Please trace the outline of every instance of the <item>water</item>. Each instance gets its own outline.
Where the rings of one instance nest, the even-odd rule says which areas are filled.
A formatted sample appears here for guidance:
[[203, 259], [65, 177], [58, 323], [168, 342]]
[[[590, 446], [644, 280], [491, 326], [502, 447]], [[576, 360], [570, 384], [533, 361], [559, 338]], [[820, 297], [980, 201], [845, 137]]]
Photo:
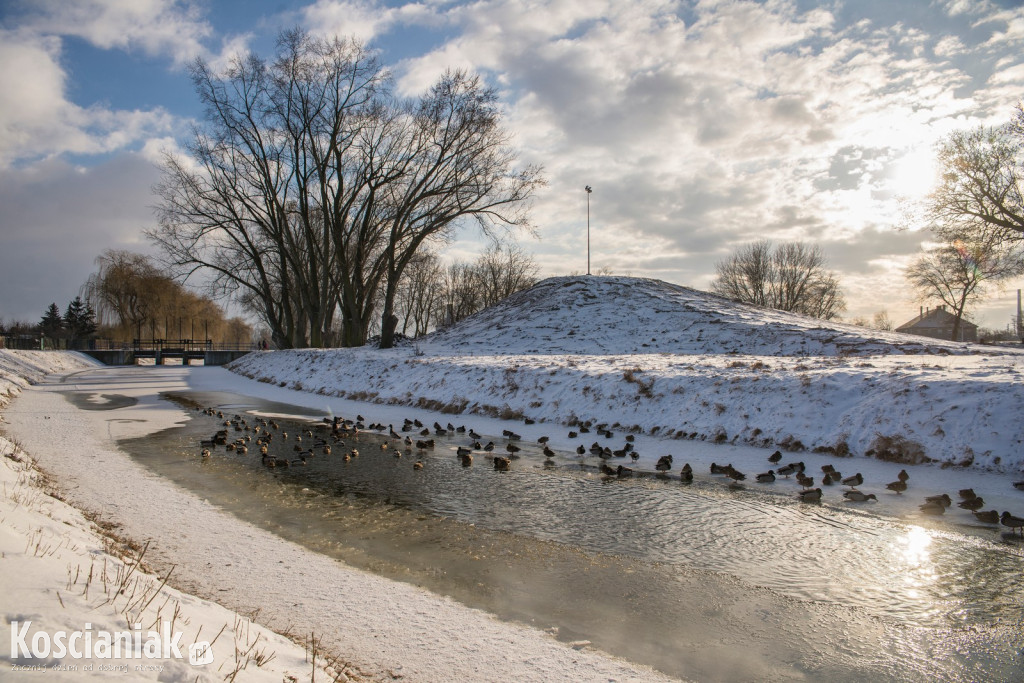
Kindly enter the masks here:
[[[1011, 680], [1024, 678], [1024, 554], [1021, 543], [950, 529], [926, 528], [854, 510], [804, 504], [760, 486], [733, 489], [708, 479], [691, 484], [654, 476], [608, 478], [597, 472], [598, 459], [565, 453], [544, 459], [539, 445], [525, 443], [509, 472], [497, 472], [482, 452], [470, 467], [461, 466], [454, 449], [471, 441], [467, 435], [434, 436], [436, 448], [421, 453], [384, 434], [365, 432], [334, 443], [317, 412], [225, 394], [191, 394], [175, 397], [179, 402], [218, 407], [227, 415], [281, 415], [270, 453], [297, 463], [289, 467], [264, 467], [253, 437], [247, 456], [218, 447], [209, 459], [199, 457], [198, 439], [224, 428], [221, 420], [200, 413], [186, 426], [123, 444], [135, 458], [234, 513], [290, 539], [376, 573], [417, 584], [503, 617], [554, 630], [563, 641], [587, 639], [602, 649], [679, 676], [710, 680], [808, 677], [845, 680]], [[330, 456], [317, 447], [303, 466], [294, 445], [306, 450], [320, 438], [332, 443]], [[501, 454], [506, 438], [483, 435], [482, 443], [493, 440]], [[345, 462], [342, 455], [355, 447], [360, 455]], [[229, 441], [247, 434], [229, 428]]]

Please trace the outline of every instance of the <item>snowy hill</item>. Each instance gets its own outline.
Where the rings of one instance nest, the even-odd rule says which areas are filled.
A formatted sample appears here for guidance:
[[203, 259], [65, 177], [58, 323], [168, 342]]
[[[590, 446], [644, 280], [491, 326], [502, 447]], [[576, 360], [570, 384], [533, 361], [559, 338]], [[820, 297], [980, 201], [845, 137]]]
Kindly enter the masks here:
[[573, 450], [579, 444], [562, 437], [556, 446], [552, 425], [572, 426], [588, 420], [622, 430], [670, 439], [689, 439], [875, 457], [909, 463], [933, 462], [1016, 473], [1024, 470], [1024, 354], [1019, 350], [937, 341], [908, 335], [886, 333], [743, 305], [709, 294], [653, 280], [588, 276], [552, 278], [448, 329], [398, 349], [298, 350], [249, 354], [228, 367], [241, 375], [283, 387], [381, 404], [412, 406], [455, 414], [536, 420], [552, 433], [552, 446]]
[[613, 355], [658, 353], [713, 354], [739, 353], [770, 356], [965, 353], [977, 352], [979, 347], [832, 322], [739, 303], [720, 296], [656, 280], [627, 277], [570, 276], [550, 278], [422, 341], [425, 347], [460, 352], [574, 354], [606, 354]]

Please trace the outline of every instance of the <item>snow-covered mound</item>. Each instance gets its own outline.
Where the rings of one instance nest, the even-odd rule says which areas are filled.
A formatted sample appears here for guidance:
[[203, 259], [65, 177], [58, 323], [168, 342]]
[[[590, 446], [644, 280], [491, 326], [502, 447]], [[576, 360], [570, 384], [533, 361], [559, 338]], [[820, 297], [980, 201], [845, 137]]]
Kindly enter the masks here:
[[49, 374], [66, 372], [98, 366], [99, 362], [84, 354], [71, 351], [42, 351], [8, 350], [0, 349], [0, 408], [4, 407], [22, 388], [38, 381]]
[[571, 276], [546, 279], [527, 291], [520, 292], [446, 330], [439, 331], [422, 340], [420, 347], [460, 352], [516, 354], [720, 354], [737, 353], [749, 355], [794, 356], [874, 355], [888, 353], [919, 354], [959, 354], [977, 352], [978, 346], [876, 330], [738, 303], [720, 296], [652, 279], [625, 277]]
[[550, 279], [442, 332], [398, 349], [300, 350], [250, 354], [227, 366], [236, 373], [281, 387], [381, 404], [413, 406], [446, 412], [571, 425], [589, 421], [656, 436], [871, 456], [908, 463], [936, 462], [1001, 471], [1024, 471], [1024, 352], [873, 331], [737, 304], [719, 297], [660, 282], [633, 278], [564, 277]]

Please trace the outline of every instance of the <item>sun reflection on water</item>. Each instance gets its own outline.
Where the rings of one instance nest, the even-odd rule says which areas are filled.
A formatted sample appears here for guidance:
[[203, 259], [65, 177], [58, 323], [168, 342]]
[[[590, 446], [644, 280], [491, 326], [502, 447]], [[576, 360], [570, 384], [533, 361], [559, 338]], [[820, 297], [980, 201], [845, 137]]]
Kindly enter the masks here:
[[921, 597], [920, 591], [936, 580], [937, 574], [930, 556], [930, 548], [932, 541], [932, 533], [925, 529], [917, 526], [910, 526], [905, 535], [896, 539], [894, 550], [897, 561], [901, 569], [907, 597], [916, 598]]

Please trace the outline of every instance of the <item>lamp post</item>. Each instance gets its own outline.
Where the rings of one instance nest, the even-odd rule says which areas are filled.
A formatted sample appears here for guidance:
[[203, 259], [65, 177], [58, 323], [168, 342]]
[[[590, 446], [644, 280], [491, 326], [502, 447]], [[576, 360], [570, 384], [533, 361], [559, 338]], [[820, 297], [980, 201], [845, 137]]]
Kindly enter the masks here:
[[590, 196], [592, 192], [592, 187], [588, 185], [584, 187], [587, 194], [587, 275], [591, 275], [590, 258]]

